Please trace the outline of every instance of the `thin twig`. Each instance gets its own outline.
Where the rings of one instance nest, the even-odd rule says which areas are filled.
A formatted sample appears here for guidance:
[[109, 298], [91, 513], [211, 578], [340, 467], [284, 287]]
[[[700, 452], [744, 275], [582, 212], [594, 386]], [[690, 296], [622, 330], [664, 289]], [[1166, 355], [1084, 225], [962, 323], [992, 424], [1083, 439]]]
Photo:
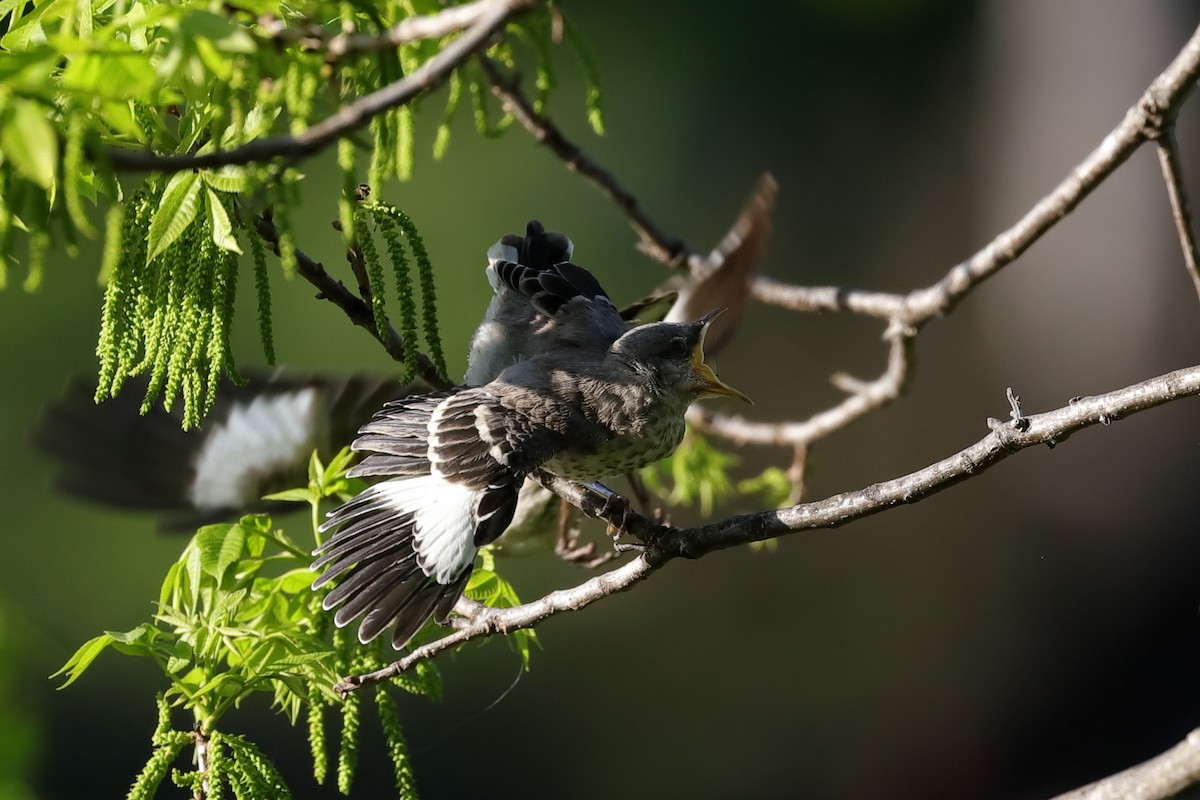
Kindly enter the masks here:
[[647, 216], [637, 198], [620, 184], [612, 173], [587, 156], [580, 148], [564, 136], [551, 120], [535, 111], [532, 105], [520, 90], [517, 80], [504, 76], [496, 62], [485, 56], [480, 56], [479, 62], [495, 96], [501, 101], [505, 110], [513, 115], [523, 127], [564, 162], [568, 169], [579, 173], [599, 188], [626, 216], [640, 239], [640, 248], [659, 261], [674, 266], [682, 265], [693, 253], [681, 239], [667, 235]]
[[723, 415], [698, 406], [689, 409], [687, 419], [696, 429], [723, 437], [741, 445], [749, 444], [805, 447], [837, 430], [844, 428], [863, 416], [881, 408], [899, 397], [907, 386], [914, 336], [910, 333], [897, 328], [890, 338], [889, 357], [885, 371], [874, 381], [862, 382], [835, 374], [833, 382], [850, 393], [842, 402], [803, 421], [760, 422], [737, 416]]
[[1099, 424], [1105, 424], [1180, 398], [1200, 394], [1200, 365], [1168, 373], [1109, 393], [1083, 398], [1052, 411], [1024, 417], [1023, 427], [1009, 421], [989, 420], [990, 433], [975, 444], [936, 463], [908, 475], [813, 502], [736, 517], [701, 527], [684, 529], [661, 525], [631, 510], [627, 503], [613, 503], [579, 485], [553, 476], [542, 475], [543, 483], [579, 508], [640, 539], [645, 548], [633, 561], [570, 589], [555, 591], [535, 601], [511, 608], [476, 610], [471, 620], [451, 634], [420, 647], [382, 670], [347, 677], [335, 688], [344, 692], [393, 677], [440, 652], [470, 640], [530, 627], [553, 615], [581, 609], [604, 597], [627, 590], [676, 557], [698, 558], [718, 550], [803, 531], [840, 526], [903, 504], [915, 503], [955, 484], [978, 475], [1010, 455], [1039, 444], [1054, 446], [1079, 430]]
[[245, 164], [282, 158], [291, 164], [317, 153], [333, 142], [364, 126], [375, 116], [389, 109], [402, 105], [440, 85], [453, 70], [481, 46], [513, 16], [531, 7], [536, 0], [481, 0], [486, 4], [470, 28], [407, 76], [340, 108], [337, 112], [300, 133], [258, 139], [228, 150], [219, 150], [202, 154], [161, 154], [112, 148], [105, 155], [117, 171], [173, 171]]
[[1196, 239], [1194, 235], [1190, 210], [1182, 172], [1181, 161], [1173, 125], [1164, 129], [1156, 142], [1158, 157], [1166, 186], [1169, 200], [1186, 267], [1198, 296], [1200, 296], [1200, 268], [1198, 264]]
[[[406, 344], [394, 327], [389, 326], [387, 337], [381, 337], [370, 305], [327, 272], [323, 265], [297, 249], [296, 254], [298, 274], [319, 290], [318, 298], [328, 300], [341, 309], [353, 324], [364, 329], [380, 342], [393, 360], [403, 364], [406, 351]], [[418, 375], [434, 389], [448, 388], [450, 384], [438, 374], [437, 368], [425, 353], [417, 352]], [[279, 232], [272, 221], [257, 215], [254, 219], [255, 228], [264, 241], [277, 255], [279, 246]]]

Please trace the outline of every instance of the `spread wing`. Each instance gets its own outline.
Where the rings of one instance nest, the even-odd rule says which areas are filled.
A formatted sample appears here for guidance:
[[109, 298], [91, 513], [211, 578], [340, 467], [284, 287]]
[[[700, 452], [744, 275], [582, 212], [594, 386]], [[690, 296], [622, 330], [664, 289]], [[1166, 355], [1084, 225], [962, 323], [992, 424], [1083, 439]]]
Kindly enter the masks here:
[[353, 448], [371, 453], [350, 474], [354, 476], [390, 476], [333, 511], [320, 529], [337, 531], [321, 549], [313, 568], [323, 570], [313, 587], [341, 579], [323, 602], [326, 609], [338, 608], [334, 620], [340, 627], [365, 614], [359, 629], [359, 640], [368, 642], [394, 621], [393, 645], [400, 649], [431, 615], [444, 622], [465, 587], [478, 549], [496, 539], [510, 524], [524, 477], [562, 449], [561, 436], [533, 422], [484, 388], [462, 388], [449, 392], [389, 402], [362, 431]]

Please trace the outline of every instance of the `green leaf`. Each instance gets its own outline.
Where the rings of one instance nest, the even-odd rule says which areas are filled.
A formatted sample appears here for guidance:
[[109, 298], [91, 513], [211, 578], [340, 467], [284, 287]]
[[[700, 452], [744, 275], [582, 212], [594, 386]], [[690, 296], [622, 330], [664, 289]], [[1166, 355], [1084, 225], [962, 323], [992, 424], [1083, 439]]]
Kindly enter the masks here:
[[197, 532], [195, 542], [200, 554], [200, 565], [203, 572], [209, 575], [219, 584], [230, 566], [240, 560], [244, 547], [246, 536], [240, 524], [219, 524], [204, 527]]
[[88, 96], [112, 101], [123, 100], [136, 100], [144, 102], [152, 102], [161, 99], [162, 83], [158, 78], [148, 53], [108, 50], [102, 53], [82, 53], [71, 59], [62, 75], [62, 87]]
[[233, 228], [226, 210], [220, 198], [212, 189], [208, 187], [206, 194], [211, 226], [211, 236], [214, 243], [220, 248], [234, 252], [240, 255], [242, 251], [233, 233]]
[[291, 594], [296, 594], [309, 589], [317, 574], [306, 567], [287, 572], [275, 579], [278, 589], [283, 592]]
[[113, 643], [112, 637], [107, 634], [103, 634], [84, 643], [61, 668], [49, 677], [53, 678], [66, 674], [67, 680], [57, 688], [63, 689], [75, 682], [102, 651]]
[[207, 170], [200, 173], [206, 183], [214, 189], [228, 193], [241, 193], [246, 187], [247, 181], [245, 168], [234, 165], [227, 165], [215, 170]]
[[160, 608], [167, 606], [172, 596], [179, 589], [178, 580], [182, 570], [182, 564], [176, 561], [168, 570], [161, 587], [158, 603]]
[[210, 41], [219, 52], [250, 54], [255, 52], [257, 48], [253, 38], [246, 30], [228, 17], [205, 11], [193, 11], [182, 20], [179, 28], [180, 34], [189, 39], [204, 39]]
[[111, 638], [113, 648], [125, 655], [140, 656], [149, 656], [155, 649], [153, 645], [159, 631], [152, 625], [145, 623], [132, 630], [124, 633], [120, 632], [106, 631], [105, 634]]
[[19, 172], [42, 189], [50, 190], [54, 182], [56, 164], [58, 159], [58, 140], [53, 126], [47, 118], [47, 108], [36, 102], [18, 98], [12, 102], [11, 111], [6, 117], [0, 130], [0, 145], [3, 149], [3, 159], [10, 161]]
[[194, 220], [199, 209], [199, 194], [202, 182], [196, 172], [181, 172], [173, 176], [165, 189], [158, 208], [151, 221], [147, 239], [147, 264], [168, 247], [180, 238]]
[[302, 502], [307, 503], [312, 501], [312, 492], [307, 489], [296, 488], [270, 494], [264, 495], [262, 499], [267, 500], [287, 502]]

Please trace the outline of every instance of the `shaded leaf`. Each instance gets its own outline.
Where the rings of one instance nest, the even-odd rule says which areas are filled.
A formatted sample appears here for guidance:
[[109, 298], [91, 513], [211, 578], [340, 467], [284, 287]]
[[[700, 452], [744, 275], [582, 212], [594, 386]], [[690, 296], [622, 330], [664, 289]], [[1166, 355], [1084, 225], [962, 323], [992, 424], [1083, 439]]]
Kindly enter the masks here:
[[33, 101], [17, 98], [11, 105], [11, 110], [0, 129], [0, 145], [3, 149], [4, 159], [10, 161], [21, 174], [43, 189], [49, 190], [53, 186], [58, 153], [58, 141], [54, 128], [48, 119], [45, 107]]

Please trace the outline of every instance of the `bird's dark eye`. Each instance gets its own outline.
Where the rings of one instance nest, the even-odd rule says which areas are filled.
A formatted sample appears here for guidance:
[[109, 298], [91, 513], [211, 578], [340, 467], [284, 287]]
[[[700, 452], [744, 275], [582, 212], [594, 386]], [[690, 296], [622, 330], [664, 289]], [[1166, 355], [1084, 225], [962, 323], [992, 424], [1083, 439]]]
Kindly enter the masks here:
[[687, 351], [687, 342], [682, 338], [677, 337], [670, 340], [667, 345], [667, 353], [672, 356], [679, 357], [686, 355]]

